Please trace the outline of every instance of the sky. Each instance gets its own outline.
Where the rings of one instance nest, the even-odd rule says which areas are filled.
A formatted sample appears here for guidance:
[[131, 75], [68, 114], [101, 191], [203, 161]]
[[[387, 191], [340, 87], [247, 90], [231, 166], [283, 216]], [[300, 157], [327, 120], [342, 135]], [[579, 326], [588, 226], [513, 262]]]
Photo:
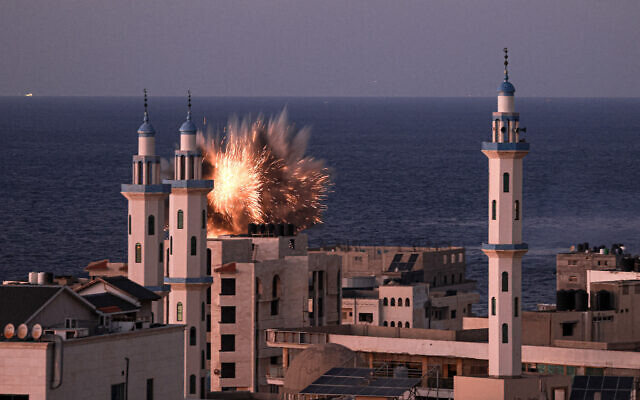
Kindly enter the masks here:
[[198, 96], [494, 96], [502, 75], [502, 48], [510, 48], [510, 75], [520, 97], [640, 97], [640, 2], [636, 0], [385, 0], [292, 0], [226, 0], [0, 0], [0, 95], [18, 95], [31, 91], [34, 95], [125, 96], [138, 95], [145, 86], [152, 96], [182, 96], [188, 87]]

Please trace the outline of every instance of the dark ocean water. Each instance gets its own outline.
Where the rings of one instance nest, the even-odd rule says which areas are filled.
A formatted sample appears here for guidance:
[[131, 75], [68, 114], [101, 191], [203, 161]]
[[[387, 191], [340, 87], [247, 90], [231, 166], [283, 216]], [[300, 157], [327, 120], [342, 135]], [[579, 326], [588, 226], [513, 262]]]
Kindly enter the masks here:
[[[410, 99], [312, 98], [195, 98], [194, 118], [222, 128], [230, 114], [275, 114], [287, 106], [291, 120], [301, 127], [309, 124], [313, 130], [308, 154], [325, 159], [332, 169], [334, 185], [322, 225], [308, 230], [312, 245], [346, 242], [368, 244], [450, 244], [467, 246], [468, 276], [477, 280], [484, 299], [487, 263], [478, 246], [487, 236], [487, 160], [480, 150], [480, 143], [489, 138], [491, 113], [496, 107], [495, 98]], [[126, 200], [119, 193], [121, 183], [129, 183], [131, 155], [137, 151], [136, 130], [141, 121], [141, 100], [136, 98], [10, 98], [0, 98], [0, 212], [4, 226], [0, 230], [0, 279], [22, 278], [31, 270], [49, 270], [59, 274], [78, 274], [89, 261], [105, 258], [126, 260]], [[598, 244], [624, 243], [633, 252], [640, 252], [640, 141], [640, 99], [516, 99], [532, 150], [525, 160], [524, 202], [524, 236], [531, 249], [524, 260], [524, 305], [530, 308], [538, 302], [555, 302], [555, 254], [580, 241]], [[178, 140], [177, 129], [185, 117], [184, 98], [151, 98], [151, 119], [157, 131], [157, 153], [169, 158]]]

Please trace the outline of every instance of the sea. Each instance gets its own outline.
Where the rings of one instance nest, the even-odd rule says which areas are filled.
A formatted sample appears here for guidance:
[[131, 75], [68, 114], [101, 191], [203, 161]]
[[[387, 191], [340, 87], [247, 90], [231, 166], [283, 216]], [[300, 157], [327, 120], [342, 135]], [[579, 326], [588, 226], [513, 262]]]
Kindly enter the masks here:
[[[311, 127], [311, 138], [306, 154], [325, 161], [331, 170], [332, 185], [322, 223], [306, 230], [312, 247], [335, 244], [465, 246], [468, 279], [476, 280], [482, 301], [473, 310], [486, 315], [487, 260], [479, 248], [487, 238], [488, 196], [488, 161], [480, 151], [481, 142], [490, 140], [491, 113], [496, 110], [496, 98], [202, 98], [193, 98], [194, 121], [221, 131], [230, 117], [262, 114], [268, 117], [286, 110], [297, 128]], [[137, 150], [136, 131], [142, 120], [142, 99], [130, 97], [33, 97], [0, 97], [0, 280], [25, 278], [29, 271], [51, 271], [58, 275], [83, 274], [83, 267], [93, 260], [125, 261], [127, 248], [127, 202], [120, 192], [120, 184], [131, 182], [131, 157]], [[640, 253], [640, 99], [578, 98], [516, 98], [516, 107], [532, 150], [524, 161], [523, 236], [530, 248], [523, 260], [523, 306], [531, 310], [539, 303], [555, 303], [555, 256], [579, 242], [589, 242], [591, 246], [623, 243], [631, 253]], [[178, 142], [177, 129], [185, 119], [186, 99], [175, 97], [151, 97], [149, 114], [157, 132], [157, 153], [169, 159]]]

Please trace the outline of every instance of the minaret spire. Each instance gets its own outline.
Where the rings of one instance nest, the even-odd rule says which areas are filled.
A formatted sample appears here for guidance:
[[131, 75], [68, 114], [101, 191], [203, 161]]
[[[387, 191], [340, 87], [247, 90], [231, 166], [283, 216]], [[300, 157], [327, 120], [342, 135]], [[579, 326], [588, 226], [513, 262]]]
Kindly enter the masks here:
[[148, 111], [148, 96], [147, 89], [145, 88], [143, 89], [144, 93], [144, 123], [149, 122]]
[[190, 121], [191, 121], [191, 92], [189, 88], [188, 91], [188, 109], [187, 120]]
[[504, 54], [504, 80], [505, 82], [509, 80], [508, 71], [508, 63], [509, 65], [508, 58], [508, 49], [506, 46], [503, 50]]

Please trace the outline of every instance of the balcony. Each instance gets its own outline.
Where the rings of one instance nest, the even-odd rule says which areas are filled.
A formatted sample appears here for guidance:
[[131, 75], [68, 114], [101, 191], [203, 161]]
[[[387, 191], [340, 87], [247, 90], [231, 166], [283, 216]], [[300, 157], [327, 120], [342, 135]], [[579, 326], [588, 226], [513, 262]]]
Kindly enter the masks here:
[[293, 331], [273, 329], [265, 329], [265, 339], [268, 346], [295, 348], [306, 348], [310, 345], [317, 344], [324, 344], [328, 343], [328, 337], [327, 333], [319, 332], [313, 332]]
[[273, 385], [277, 385], [281, 386], [284, 385], [284, 379], [285, 371], [283, 367], [278, 365], [269, 365], [266, 375], [266, 380], [267, 384]]

